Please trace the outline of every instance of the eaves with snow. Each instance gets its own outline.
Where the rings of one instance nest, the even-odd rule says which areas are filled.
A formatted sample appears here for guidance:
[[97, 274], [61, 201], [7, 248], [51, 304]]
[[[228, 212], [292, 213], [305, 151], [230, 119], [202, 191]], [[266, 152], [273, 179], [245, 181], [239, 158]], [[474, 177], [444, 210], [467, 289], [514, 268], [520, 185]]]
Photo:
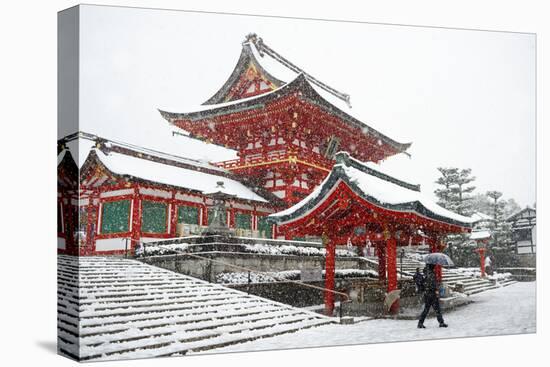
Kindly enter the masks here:
[[300, 202], [285, 210], [272, 214], [268, 218], [280, 225], [303, 218], [314, 211], [342, 181], [360, 198], [380, 208], [400, 213], [411, 213], [433, 221], [464, 228], [471, 228], [475, 220], [450, 211], [438, 205], [421, 193], [419, 185], [415, 185], [395, 178], [374, 168], [374, 165], [366, 164], [353, 158], [346, 152], [339, 152], [336, 156], [336, 163], [330, 173], [320, 185], [309, 195]]
[[65, 143], [58, 156], [58, 166], [67, 157], [78, 157], [78, 166], [81, 178], [86, 175], [87, 170], [94, 169], [99, 166], [114, 176], [139, 180], [205, 194], [217, 191], [218, 182], [223, 182], [225, 192], [239, 199], [264, 203], [269, 202], [265, 198], [240, 182], [229, 172], [223, 169], [205, 162], [177, 156], [121, 142], [115, 142], [85, 133], [80, 133]]

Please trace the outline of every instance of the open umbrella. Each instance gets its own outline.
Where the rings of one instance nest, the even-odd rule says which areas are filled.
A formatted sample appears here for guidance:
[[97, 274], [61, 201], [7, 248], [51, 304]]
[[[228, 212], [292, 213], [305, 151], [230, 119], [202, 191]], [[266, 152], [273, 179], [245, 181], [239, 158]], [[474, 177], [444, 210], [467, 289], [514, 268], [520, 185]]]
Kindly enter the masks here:
[[423, 259], [426, 264], [430, 264], [446, 266], [454, 266], [454, 264], [450, 257], [442, 253], [431, 253], [429, 254], [424, 256]]

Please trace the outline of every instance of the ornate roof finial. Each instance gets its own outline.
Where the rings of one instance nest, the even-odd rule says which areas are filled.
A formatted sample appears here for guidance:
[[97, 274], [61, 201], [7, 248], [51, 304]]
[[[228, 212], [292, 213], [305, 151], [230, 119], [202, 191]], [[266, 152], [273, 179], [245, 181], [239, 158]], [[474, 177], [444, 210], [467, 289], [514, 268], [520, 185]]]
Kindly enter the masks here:
[[257, 34], [253, 33], [250, 33], [245, 36], [245, 39], [242, 44], [251, 43], [255, 43], [257, 39]]

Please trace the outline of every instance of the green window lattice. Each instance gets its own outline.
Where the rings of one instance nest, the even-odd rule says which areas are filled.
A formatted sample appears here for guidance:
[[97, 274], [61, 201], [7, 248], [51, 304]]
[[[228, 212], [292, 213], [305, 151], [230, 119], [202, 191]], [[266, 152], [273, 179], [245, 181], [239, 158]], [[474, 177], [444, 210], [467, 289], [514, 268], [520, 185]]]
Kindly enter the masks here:
[[109, 234], [112, 233], [121, 233], [129, 231], [130, 203], [130, 200], [120, 200], [118, 201], [105, 202], [102, 204], [101, 223], [101, 233]]
[[198, 224], [199, 222], [199, 208], [191, 206], [179, 206], [178, 209], [178, 223], [193, 224]]
[[260, 232], [260, 236], [264, 237], [265, 238], [272, 238], [272, 224], [268, 223], [266, 217], [258, 217], [258, 231]]
[[148, 201], [142, 201], [142, 232], [147, 233], [167, 233], [167, 203]]
[[251, 229], [251, 216], [250, 214], [240, 213], [236, 213], [235, 216], [235, 224], [236, 228], [245, 229]]

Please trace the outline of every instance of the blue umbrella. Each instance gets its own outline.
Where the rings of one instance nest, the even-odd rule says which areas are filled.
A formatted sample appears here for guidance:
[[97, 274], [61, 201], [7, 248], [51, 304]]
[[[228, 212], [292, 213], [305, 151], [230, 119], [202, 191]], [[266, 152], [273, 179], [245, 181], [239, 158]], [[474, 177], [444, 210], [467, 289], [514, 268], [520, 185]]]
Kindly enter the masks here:
[[454, 266], [454, 264], [450, 257], [442, 253], [431, 253], [429, 254], [424, 256], [423, 259], [426, 264], [430, 264], [446, 266]]

